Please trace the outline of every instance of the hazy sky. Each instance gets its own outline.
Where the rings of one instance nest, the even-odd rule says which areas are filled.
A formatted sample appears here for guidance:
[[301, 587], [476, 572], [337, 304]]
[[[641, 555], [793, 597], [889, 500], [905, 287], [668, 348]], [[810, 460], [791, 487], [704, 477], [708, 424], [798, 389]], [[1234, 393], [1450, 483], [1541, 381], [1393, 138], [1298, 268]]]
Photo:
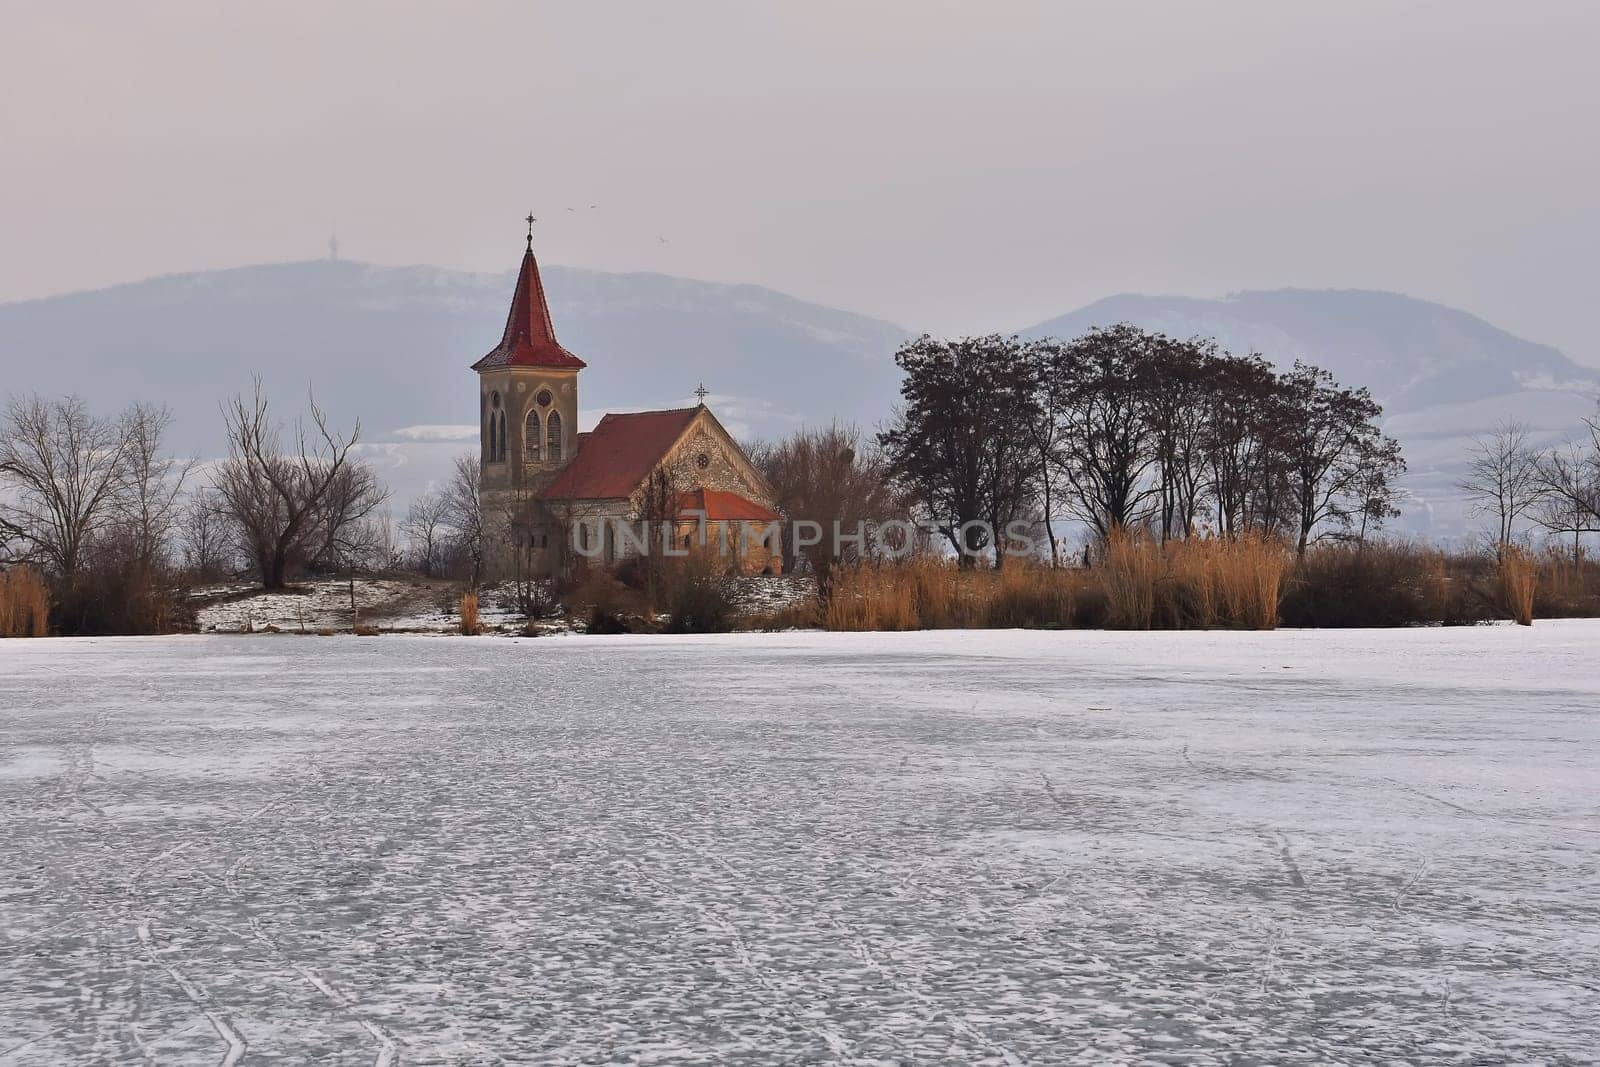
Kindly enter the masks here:
[[936, 332], [1018, 328], [1120, 290], [1215, 295], [1243, 287], [1385, 287], [1459, 306], [1588, 362], [1600, 362], [1595, 316], [1600, 184], [1600, 5], [1592, 2], [1450, 2], [898, 3], [333, 3], [0, 1], [0, 300], [19, 299], [185, 270], [322, 256], [334, 222], [347, 259], [493, 270], [514, 267], [526, 211], [539, 215], [538, 248], [547, 262], [752, 282]]

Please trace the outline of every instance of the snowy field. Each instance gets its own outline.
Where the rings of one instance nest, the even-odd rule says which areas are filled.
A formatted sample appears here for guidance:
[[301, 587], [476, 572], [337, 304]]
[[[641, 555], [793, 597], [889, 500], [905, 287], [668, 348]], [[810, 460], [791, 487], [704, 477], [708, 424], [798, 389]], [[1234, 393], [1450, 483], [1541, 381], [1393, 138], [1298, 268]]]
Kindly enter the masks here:
[[0, 642], [0, 1064], [122, 1063], [873, 1062], [1593, 1062], [1600, 1040], [1600, 624], [1552, 622], [1521, 628], [1248, 634], [966, 633], [649, 638], [237, 637]]

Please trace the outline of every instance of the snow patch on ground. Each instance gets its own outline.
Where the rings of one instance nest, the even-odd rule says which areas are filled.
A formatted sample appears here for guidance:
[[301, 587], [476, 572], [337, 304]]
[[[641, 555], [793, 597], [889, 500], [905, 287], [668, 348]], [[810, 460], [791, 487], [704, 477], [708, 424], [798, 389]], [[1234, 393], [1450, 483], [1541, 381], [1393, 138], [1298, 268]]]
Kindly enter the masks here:
[[[358, 625], [384, 632], [417, 633], [453, 633], [459, 629], [460, 584], [418, 579], [361, 579], [353, 582], [354, 612], [351, 583], [342, 579], [318, 579], [296, 584], [292, 590], [268, 593], [249, 583], [224, 583], [195, 590], [198, 630], [203, 633], [235, 634], [348, 632]], [[573, 627], [557, 616], [530, 621], [519, 609], [513, 585], [491, 585], [480, 591], [479, 624], [487, 635], [526, 635], [530, 629], [543, 633], [570, 633]], [[753, 616], [767, 614], [816, 596], [815, 581], [806, 578], [753, 576], [738, 579], [742, 611]]]

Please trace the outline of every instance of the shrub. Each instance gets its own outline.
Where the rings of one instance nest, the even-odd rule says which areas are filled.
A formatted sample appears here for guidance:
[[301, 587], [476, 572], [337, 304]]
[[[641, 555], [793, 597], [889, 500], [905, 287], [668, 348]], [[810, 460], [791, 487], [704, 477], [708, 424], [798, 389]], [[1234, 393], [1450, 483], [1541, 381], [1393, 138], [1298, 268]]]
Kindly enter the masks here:
[[639, 591], [631, 589], [612, 576], [598, 569], [584, 569], [577, 582], [565, 591], [563, 599], [569, 618], [585, 620], [587, 632], [593, 634], [614, 634], [649, 631], [652, 627], [649, 607]]
[[477, 635], [480, 631], [479, 616], [479, 601], [478, 594], [474, 592], [466, 592], [461, 595], [458, 605], [459, 619], [459, 630], [462, 635], [471, 636]]
[[664, 630], [674, 633], [721, 633], [733, 630], [742, 599], [736, 582], [724, 576], [687, 573], [687, 569], [674, 569], [665, 582], [666, 590], [665, 609], [669, 617]]
[[48, 632], [49, 595], [45, 582], [38, 572], [27, 566], [0, 571], [0, 638], [13, 637], [44, 637]]
[[1592, 617], [1600, 616], [1600, 563], [1573, 557], [1571, 553], [1550, 547], [1537, 557], [1538, 572], [1534, 608], [1536, 616], [1542, 618]]
[[76, 636], [162, 634], [194, 629], [195, 610], [172, 573], [160, 568], [142, 566], [123, 557], [98, 553], [88, 565], [81, 567], [70, 583], [57, 581], [53, 589], [51, 616], [54, 633]]
[[759, 615], [747, 616], [746, 623], [749, 629], [773, 632], [796, 629], [816, 629], [825, 627], [826, 618], [820, 598], [812, 596]]
[[1293, 567], [1283, 600], [1282, 623], [1302, 627], [1386, 627], [1427, 624], [1464, 625], [1488, 621], [1499, 615], [1495, 600], [1485, 589], [1490, 570], [1485, 561], [1472, 557], [1450, 557], [1434, 549], [1402, 542], [1370, 542], [1366, 544], [1337, 544], [1312, 547]]

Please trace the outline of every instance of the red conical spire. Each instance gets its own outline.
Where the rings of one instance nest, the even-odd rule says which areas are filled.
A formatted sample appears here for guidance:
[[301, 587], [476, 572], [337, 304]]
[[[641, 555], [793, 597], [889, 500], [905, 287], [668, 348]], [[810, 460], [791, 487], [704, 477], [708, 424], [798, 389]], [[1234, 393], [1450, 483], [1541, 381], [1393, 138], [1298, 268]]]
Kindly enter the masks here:
[[530, 215], [527, 251], [523, 258], [502, 340], [499, 345], [473, 365], [473, 369], [482, 370], [505, 366], [529, 366], [580, 369], [586, 366], [585, 362], [565, 349], [557, 342], [539, 269], [531, 247], [533, 219]]

